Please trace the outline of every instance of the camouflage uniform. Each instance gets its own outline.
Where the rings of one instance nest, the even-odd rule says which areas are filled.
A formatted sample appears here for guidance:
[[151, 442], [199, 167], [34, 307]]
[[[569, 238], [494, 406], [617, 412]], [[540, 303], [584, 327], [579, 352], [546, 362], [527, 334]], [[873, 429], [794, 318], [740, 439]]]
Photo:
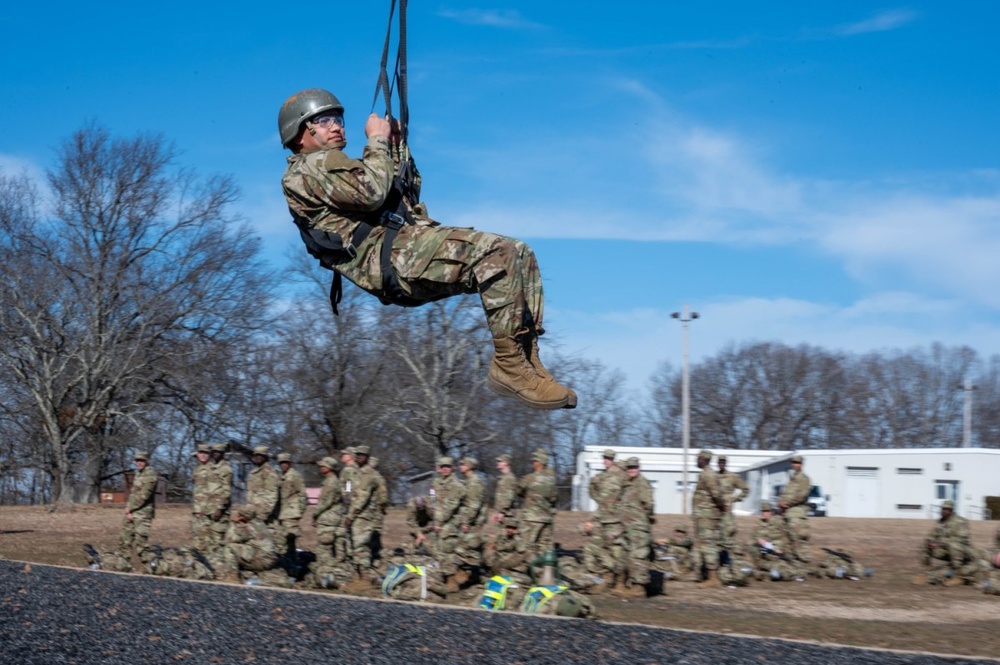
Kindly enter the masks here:
[[[246, 495], [247, 503], [255, 507], [258, 518], [270, 529], [275, 525], [279, 511], [281, 477], [277, 471], [266, 461], [259, 466], [255, 466], [248, 475]], [[254, 455], [263, 455], [267, 457], [266, 448], [258, 447], [254, 449]]]
[[150, 572], [155, 575], [200, 580], [215, 580], [214, 565], [211, 569], [206, 563], [207, 559], [197, 556], [191, 548], [183, 547], [171, 547], [165, 548], [153, 547], [154, 557], [148, 565]]
[[[453, 295], [479, 293], [494, 338], [509, 338], [528, 326], [541, 330], [543, 314], [542, 282], [534, 252], [521, 241], [472, 229], [441, 226], [426, 216], [426, 208], [421, 204], [408, 206], [417, 223], [402, 226], [393, 244], [391, 260], [402, 288], [410, 298], [426, 302]], [[281, 185], [292, 216], [304, 220], [307, 226], [339, 235], [346, 245], [361, 221], [374, 222], [391, 189], [396, 168], [386, 136], [373, 136], [368, 139], [361, 160], [352, 159], [339, 149], [329, 149], [289, 156]], [[382, 296], [380, 250], [386, 227], [377, 226], [357, 248], [356, 255], [337, 264], [335, 270], [364, 290], [377, 296]]]
[[[149, 536], [152, 521], [155, 515], [155, 491], [159, 476], [151, 467], [147, 466], [135, 474], [126, 506], [127, 512], [122, 522], [119, 541], [119, 554], [126, 560], [131, 558], [133, 544], [137, 555], [144, 564], [149, 562], [152, 558], [149, 542]], [[145, 457], [138, 457], [135, 459], [148, 459]]]
[[[313, 512], [313, 523], [316, 528], [318, 546], [316, 554], [316, 564], [313, 571], [321, 581], [327, 575], [342, 581], [349, 581], [353, 575], [353, 570], [348, 563], [346, 530], [343, 525], [344, 513], [343, 497], [341, 481], [334, 472], [336, 464], [331, 458], [324, 458], [319, 464], [327, 467], [332, 472], [325, 476], [319, 498]], [[328, 583], [319, 585], [329, 589], [340, 585]]]
[[357, 467], [353, 475], [350, 503], [347, 509], [348, 528], [352, 550], [351, 561], [358, 572], [363, 574], [372, 569], [373, 555], [373, 547], [376, 543], [376, 531], [379, 508], [377, 495], [379, 473], [366, 464]]
[[210, 494], [213, 509], [211, 515], [211, 545], [206, 553], [217, 553], [223, 545], [230, 520], [230, 510], [232, 497], [233, 475], [232, 467], [221, 455], [225, 454], [226, 444], [215, 444], [212, 446], [213, 456], [219, 458], [212, 462], [213, 475], [210, 481]]
[[527, 590], [533, 583], [529, 570], [529, 564], [532, 558], [528, 544], [521, 537], [518, 531], [521, 522], [516, 518], [507, 518], [504, 523], [504, 529], [492, 539], [485, 549], [484, 562], [492, 576], [484, 585], [484, 593], [476, 600], [476, 606], [488, 609], [503, 610], [519, 607]]
[[694, 568], [693, 563], [693, 555], [694, 543], [688, 535], [685, 525], [678, 525], [670, 538], [658, 540], [654, 545], [653, 568], [663, 573], [665, 578], [678, 580], [687, 579]]
[[828, 548], [824, 548], [825, 554], [818, 563], [813, 574], [817, 577], [835, 579], [858, 580], [869, 575], [870, 571], [863, 566], [852, 553], [838, 549], [836, 554]]
[[[434, 527], [437, 534], [437, 538], [434, 549], [442, 574], [448, 577], [457, 574], [459, 563], [456, 552], [459, 545], [462, 520], [461, 512], [464, 503], [466, 488], [453, 473], [447, 476], [439, 476], [434, 479], [432, 486], [434, 494]], [[438, 466], [445, 466], [450, 459], [446, 457], [438, 460]]]
[[[622, 523], [625, 531], [625, 544], [629, 580], [631, 584], [643, 586], [649, 584], [650, 538], [651, 527], [654, 520], [654, 507], [652, 486], [641, 473], [633, 477], [626, 477], [619, 505]], [[626, 463], [627, 467], [639, 468], [639, 459], [631, 458]]]
[[[702, 564], [708, 571], [715, 571], [719, 568], [720, 530], [723, 508], [725, 501], [717, 472], [707, 465], [701, 469], [692, 500], [692, 512], [696, 541]], [[698, 455], [703, 458], [707, 454], [710, 460], [712, 453], [708, 451], [703, 451]]]
[[733, 550], [736, 544], [735, 540], [736, 532], [736, 522], [732, 512], [733, 505], [741, 501], [749, 495], [748, 485], [735, 472], [727, 471], [719, 473], [719, 482], [726, 505], [720, 523], [720, 544], [722, 549], [729, 551]]
[[[212, 495], [212, 484], [215, 474], [213, 464], [209, 461], [202, 462], [198, 460], [191, 477], [193, 481], [191, 530], [194, 546], [203, 552], [211, 553], [216, 549], [214, 545], [215, 540], [212, 528], [214, 523], [212, 519], [215, 507]], [[207, 446], [199, 445], [195, 454], [210, 454]]]
[[305, 513], [307, 500], [303, 478], [300, 472], [292, 466], [286, 471], [281, 472], [281, 484], [279, 492], [279, 506], [278, 521], [287, 544], [288, 552], [294, 552], [295, 542], [301, 535], [301, 520]]
[[421, 601], [443, 599], [448, 593], [436, 562], [432, 556], [409, 554], [398, 551], [388, 558], [382, 577], [382, 591], [384, 597], [407, 601]]
[[[780, 517], [767, 517], [761, 516], [752, 534], [752, 541], [749, 547], [751, 560], [753, 561], [757, 579], [762, 580], [787, 581], [802, 577], [802, 569], [787, 548], [790, 540], [786, 525]], [[764, 507], [761, 511], [770, 509]]]
[[413, 497], [407, 501], [407, 515], [406, 522], [411, 540], [407, 553], [414, 554], [420, 552], [424, 554], [433, 555], [434, 533], [433, 513], [426, 497]]
[[[810, 533], [807, 514], [808, 510], [808, 499], [811, 488], [811, 480], [802, 470], [792, 473], [779, 498], [779, 503], [787, 503], [783, 513], [789, 535], [789, 542], [788, 547], [790, 554], [803, 563], [808, 564], [811, 560], [808, 544]], [[801, 456], [793, 456], [792, 461], [802, 461]]]
[[486, 521], [487, 510], [484, 484], [475, 471], [476, 465], [474, 460], [467, 458], [460, 462], [472, 470], [464, 476], [465, 492], [459, 516], [460, 529], [462, 530], [456, 550], [456, 556], [461, 564], [477, 567], [481, 565], [484, 544], [482, 534], [483, 526]]
[[[605, 551], [599, 557], [601, 562], [600, 567], [605, 568], [614, 573], [621, 573], [625, 568], [626, 561], [625, 550], [625, 528], [622, 522], [619, 505], [627, 478], [625, 470], [614, 462], [609, 467], [594, 476], [590, 481], [588, 490], [590, 496], [598, 506], [593, 519], [596, 530], [593, 545]], [[614, 459], [614, 450], [604, 450], [604, 459]], [[592, 570], [595, 574], [600, 571]]]
[[376, 487], [374, 497], [376, 508], [373, 514], [374, 518], [372, 541], [371, 546], [373, 557], [379, 559], [382, 547], [382, 538], [384, 531], [384, 524], [387, 511], [391, 503], [387, 482], [384, 476], [377, 470], [378, 458], [370, 457], [368, 464], [375, 473]]
[[[986, 570], [983, 554], [972, 545], [968, 522], [964, 517], [951, 513], [947, 518], [941, 517], [925, 540], [923, 547], [923, 564], [929, 567], [926, 577], [927, 582], [933, 584], [956, 584], [976, 581]], [[954, 505], [949, 501], [943, 505], [950, 507]]]
[[[553, 549], [553, 519], [558, 493], [554, 472], [546, 466], [521, 478], [518, 483], [518, 493], [521, 503], [520, 517], [521, 521], [521, 536], [526, 542], [533, 557], [540, 555]], [[536, 451], [533, 459], [543, 464], [547, 463], [547, 455], [542, 451]]]
[[279, 553], [269, 529], [257, 516], [256, 510], [251, 506], [243, 506], [239, 513], [248, 521], [242, 522], [233, 519], [227, 532], [225, 545], [222, 551], [222, 561], [227, 572], [240, 574], [243, 578], [249, 577], [248, 573], [259, 573], [274, 569], [278, 561]]
[[[508, 468], [507, 472], [501, 473], [496, 482], [494, 500], [494, 508], [498, 514], [508, 516], [514, 514], [515, 510], [517, 495], [518, 479]], [[497, 460], [501, 459], [509, 464], [511, 460], [509, 455], [502, 455]]]

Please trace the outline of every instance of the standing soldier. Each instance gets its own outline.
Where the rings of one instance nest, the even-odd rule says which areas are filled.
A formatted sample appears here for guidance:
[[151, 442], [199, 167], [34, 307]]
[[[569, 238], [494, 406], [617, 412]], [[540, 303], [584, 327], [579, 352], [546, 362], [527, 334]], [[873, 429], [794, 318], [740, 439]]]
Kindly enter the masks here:
[[324, 478], [321, 491], [311, 520], [317, 532], [317, 576], [323, 588], [333, 588], [339, 585], [334, 582], [337, 578], [338, 574], [348, 579], [353, 576], [353, 572], [347, 565], [347, 541], [344, 526], [344, 509], [341, 482], [336, 473], [337, 461], [331, 457], [325, 457], [317, 463], [320, 473]]
[[506, 517], [514, 514], [517, 495], [517, 477], [512, 473], [511, 466], [512, 457], [508, 454], [502, 454], [496, 458], [496, 468], [500, 474], [496, 482], [494, 504], [495, 512], [493, 516], [494, 521], [502, 523]]
[[[611, 569], [614, 577], [622, 574], [625, 570], [626, 559], [624, 547], [625, 529], [622, 522], [619, 504], [627, 477], [626, 471], [615, 462], [615, 450], [605, 449], [602, 455], [602, 460], [605, 470], [595, 475], [590, 481], [588, 490], [591, 498], [598, 506], [593, 518], [594, 526], [594, 546], [603, 551], [599, 559], [603, 562], [603, 566]], [[614, 579], [610, 579], [608, 584], [613, 586]]]
[[464, 479], [465, 493], [459, 517], [461, 533], [456, 554], [460, 563], [477, 568], [481, 566], [483, 548], [482, 527], [486, 520], [487, 509], [484, 484], [476, 472], [478, 461], [471, 457], [465, 457], [459, 461], [459, 470]]
[[454, 461], [450, 456], [444, 456], [437, 459], [437, 470], [438, 476], [433, 482], [434, 503], [433, 507], [434, 519], [434, 531], [437, 537], [434, 552], [449, 591], [458, 591], [459, 581], [456, 576], [458, 572], [458, 561], [456, 553], [460, 536], [461, 518], [460, 514], [465, 496], [465, 487], [453, 474]]
[[253, 448], [251, 459], [254, 468], [248, 473], [246, 502], [256, 509], [256, 518], [262, 521], [273, 532], [276, 523], [279, 510], [280, 491], [281, 477], [268, 462], [270, 455], [267, 446], [259, 446]]
[[786, 527], [789, 533], [789, 548], [793, 556], [805, 565], [809, 564], [811, 557], [808, 547], [810, 535], [807, 513], [808, 507], [807, 503], [811, 487], [811, 482], [808, 476], [802, 471], [803, 459], [801, 455], [794, 455], [790, 461], [792, 473], [782, 492], [778, 502], [786, 523]]
[[731, 554], [735, 549], [736, 522], [732, 512], [732, 506], [741, 501], [749, 494], [748, 486], [737, 474], [727, 470], [727, 459], [725, 455], [718, 455], [717, 460], [719, 481], [722, 489], [722, 495], [725, 500], [726, 506], [723, 511], [720, 527], [720, 544], [722, 549]]
[[212, 509], [210, 514], [211, 524], [211, 545], [207, 554], [218, 552], [223, 545], [230, 521], [230, 511], [232, 495], [233, 473], [232, 467], [225, 459], [227, 444], [223, 443], [219, 443], [211, 445], [212, 471], [210, 490]]
[[518, 496], [521, 502], [521, 536], [527, 545], [532, 557], [540, 555], [553, 549], [553, 519], [558, 493], [554, 471], [547, 467], [548, 455], [544, 450], [539, 449], [534, 452], [532, 458], [533, 472], [520, 479], [518, 485]]
[[192, 477], [193, 482], [191, 530], [194, 546], [203, 553], [210, 554], [214, 552], [214, 535], [212, 531], [214, 507], [212, 482], [215, 476], [214, 466], [210, 461], [211, 452], [209, 445], [199, 444], [194, 455], [197, 461]]
[[[708, 575], [699, 583], [706, 587], [718, 587], [722, 585], [718, 578], [720, 531], [721, 518], [726, 505], [718, 475], [711, 467], [712, 451], [700, 450], [697, 460], [697, 465], [701, 470], [692, 501], [692, 510], [696, 539], [702, 563]], [[696, 570], [696, 578], [701, 578], [700, 572]]]
[[279, 508], [278, 521], [285, 540], [285, 553], [290, 557], [295, 556], [296, 546], [296, 541], [301, 535], [301, 529], [300, 522], [305, 513], [307, 500], [304, 483], [302, 476], [292, 465], [291, 455], [287, 453], [280, 453], [277, 458], [282, 477], [279, 496]]
[[650, 582], [649, 571], [650, 549], [651, 541], [650, 534], [652, 525], [655, 521], [653, 493], [650, 483], [640, 472], [640, 463], [638, 457], [630, 457], [626, 462], [626, 478], [619, 504], [624, 533], [625, 548], [627, 552], [627, 567], [628, 575], [627, 588], [622, 592], [626, 595], [636, 597], [646, 597], [646, 587]]
[[155, 514], [155, 491], [159, 476], [148, 464], [149, 455], [145, 452], [137, 452], [134, 457], [136, 470], [127, 502], [120, 532], [119, 553], [122, 559], [130, 562], [134, 545], [135, 553], [143, 564], [147, 564], [154, 558], [148, 542], [151, 524]]
[[376, 484], [375, 497], [376, 509], [374, 513], [375, 520], [372, 539], [372, 546], [373, 558], [380, 559], [381, 555], [385, 518], [391, 502], [387, 481], [382, 473], [378, 471], [379, 461], [377, 457], [370, 457], [367, 464], [376, 474]]
[[378, 473], [368, 465], [369, 451], [368, 446], [356, 446], [353, 457], [356, 464], [351, 491], [350, 501], [346, 514], [345, 525], [349, 531], [352, 550], [352, 562], [360, 579], [367, 579], [374, 582], [374, 572], [372, 568], [373, 552], [373, 537], [377, 523], [378, 501], [377, 503]]

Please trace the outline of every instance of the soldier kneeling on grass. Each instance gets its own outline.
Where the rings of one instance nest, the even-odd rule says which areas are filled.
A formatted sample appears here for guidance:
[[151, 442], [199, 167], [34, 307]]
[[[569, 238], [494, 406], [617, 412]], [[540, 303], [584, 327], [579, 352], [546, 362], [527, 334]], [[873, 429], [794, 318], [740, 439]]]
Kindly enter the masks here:
[[818, 563], [812, 574], [816, 577], [857, 581], [865, 577], [872, 577], [874, 573], [871, 568], [863, 566], [851, 552], [844, 550], [836, 550], [831, 548], [823, 547], [824, 556]]
[[279, 561], [278, 549], [270, 532], [264, 522], [259, 519], [256, 508], [251, 505], [243, 505], [234, 511], [231, 524], [227, 532], [220, 563], [216, 569], [221, 580], [237, 582], [244, 581], [248, 584], [261, 584], [271, 586], [290, 587], [294, 582], [283, 568], [278, 567]]
[[940, 510], [940, 518], [922, 544], [922, 564], [929, 569], [912, 580], [914, 584], [927, 584], [947, 586], [959, 586], [978, 582], [989, 567], [982, 552], [974, 547], [971, 542], [968, 521], [954, 512], [954, 501], [947, 500], [942, 503]]

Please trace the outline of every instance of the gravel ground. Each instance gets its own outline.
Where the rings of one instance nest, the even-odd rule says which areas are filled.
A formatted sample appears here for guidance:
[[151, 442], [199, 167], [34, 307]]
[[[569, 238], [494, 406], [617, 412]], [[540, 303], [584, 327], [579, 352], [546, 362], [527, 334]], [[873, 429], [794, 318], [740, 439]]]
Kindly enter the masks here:
[[424, 663], [528, 664], [617, 663], [666, 665], [791, 663], [861, 665], [869, 663], [924, 665], [999, 662], [727, 636], [594, 621], [549, 619], [392, 602], [375, 601], [328, 594], [295, 593], [258, 587], [212, 584], [0, 561], [0, 664], [154, 665], [160, 663], [236, 664], [257, 663], [419, 664]]

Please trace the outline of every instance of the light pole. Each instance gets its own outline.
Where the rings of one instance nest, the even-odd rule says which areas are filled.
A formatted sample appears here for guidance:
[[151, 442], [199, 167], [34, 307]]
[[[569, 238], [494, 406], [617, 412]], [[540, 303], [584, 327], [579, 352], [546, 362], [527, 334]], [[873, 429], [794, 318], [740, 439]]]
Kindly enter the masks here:
[[690, 388], [689, 365], [689, 322], [699, 318], [699, 313], [689, 311], [689, 307], [686, 303], [680, 312], [672, 312], [671, 317], [679, 320], [682, 325], [682, 346], [683, 350], [682, 371], [682, 444], [683, 448], [682, 463], [682, 514], [687, 516], [688, 506], [688, 453], [690, 442]]
[[962, 447], [967, 448], [971, 446], [972, 424], [972, 393], [977, 388], [973, 384], [971, 378], [966, 378], [963, 386], [958, 387], [964, 391], [963, 426], [963, 438]]

